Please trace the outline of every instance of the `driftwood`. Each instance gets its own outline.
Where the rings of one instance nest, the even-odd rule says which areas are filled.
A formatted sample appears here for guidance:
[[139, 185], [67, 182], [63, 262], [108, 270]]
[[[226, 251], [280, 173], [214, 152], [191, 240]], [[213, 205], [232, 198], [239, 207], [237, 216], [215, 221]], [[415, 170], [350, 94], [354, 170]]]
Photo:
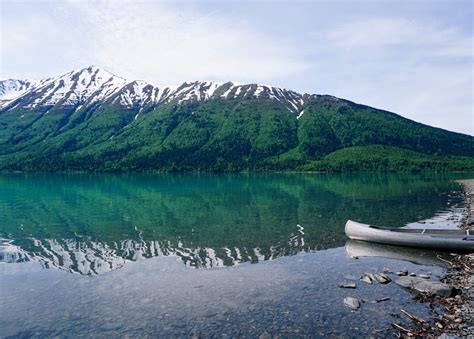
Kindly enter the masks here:
[[373, 304], [378, 303], [385, 301], [390, 300], [390, 297], [384, 297], [386, 298], [382, 298], [371, 301], [369, 302]]
[[406, 316], [410, 319], [417, 322], [423, 324], [428, 322], [426, 321], [420, 317], [413, 315], [409, 313], [405, 310], [402, 309], [401, 312], [403, 314]]
[[400, 324], [396, 323], [392, 323], [391, 325], [400, 332], [402, 332], [406, 334], [408, 336], [414, 336], [414, 333], [411, 331], [401, 326]]

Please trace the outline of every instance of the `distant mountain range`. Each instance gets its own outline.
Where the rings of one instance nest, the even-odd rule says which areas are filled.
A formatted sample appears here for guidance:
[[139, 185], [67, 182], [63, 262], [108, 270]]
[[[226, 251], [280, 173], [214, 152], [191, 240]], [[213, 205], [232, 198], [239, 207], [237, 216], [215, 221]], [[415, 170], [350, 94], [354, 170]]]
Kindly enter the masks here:
[[105, 170], [110, 171], [135, 170], [190, 171], [295, 170], [339, 171], [350, 170], [459, 170], [474, 169], [474, 137], [435, 128], [406, 119], [398, 115], [327, 95], [301, 94], [290, 90], [258, 84], [237, 85], [231, 82], [219, 83], [196, 81], [173, 87], [160, 88], [146, 82], [137, 80], [131, 82], [97, 67], [92, 66], [78, 71], [72, 71], [58, 77], [37, 81], [12, 79], [0, 81], [0, 170]]

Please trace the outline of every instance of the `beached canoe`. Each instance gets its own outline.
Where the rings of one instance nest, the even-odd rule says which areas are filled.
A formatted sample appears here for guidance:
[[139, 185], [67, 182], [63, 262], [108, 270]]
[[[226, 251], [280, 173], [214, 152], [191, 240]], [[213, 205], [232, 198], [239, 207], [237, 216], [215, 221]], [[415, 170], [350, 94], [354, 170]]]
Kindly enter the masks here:
[[453, 229], [419, 229], [397, 228], [391, 228], [369, 225], [348, 220], [345, 226], [345, 233], [350, 239], [392, 245], [435, 249], [442, 250], [474, 252], [474, 231], [459, 230]]

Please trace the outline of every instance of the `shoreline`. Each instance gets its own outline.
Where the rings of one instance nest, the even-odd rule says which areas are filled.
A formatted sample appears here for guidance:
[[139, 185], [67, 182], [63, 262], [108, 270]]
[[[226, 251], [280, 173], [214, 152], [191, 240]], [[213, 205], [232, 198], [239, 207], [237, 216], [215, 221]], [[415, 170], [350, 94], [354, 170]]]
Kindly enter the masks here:
[[[450, 262], [446, 274], [440, 281], [454, 287], [457, 293], [455, 297], [428, 297], [422, 296], [421, 298], [430, 303], [433, 310], [437, 317], [434, 317], [435, 326], [432, 334], [447, 336], [474, 337], [474, 253], [456, 254]], [[459, 228], [465, 230], [472, 229], [474, 233], [474, 179], [456, 180], [456, 182], [463, 186], [467, 203], [465, 209], [465, 215], [459, 224]], [[441, 308], [442, 312], [436, 312], [436, 308]]]
[[[460, 299], [457, 305], [449, 312], [456, 318], [462, 319], [461, 322], [457, 324], [456, 328], [462, 336], [474, 337], [474, 253], [457, 255], [454, 259], [446, 277], [443, 281], [452, 285], [460, 291]], [[467, 179], [455, 181], [464, 187], [467, 202], [466, 211], [466, 216], [462, 219], [459, 227], [466, 230], [470, 229], [474, 231], [474, 179]]]
[[[452, 258], [448, 260], [442, 258], [448, 265], [446, 272], [439, 281], [454, 288], [454, 293], [449, 297], [430, 294], [428, 293], [417, 293], [412, 297], [419, 302], [430, 304], [432, 315], [428, 322], [418, 317], [411, 316], [411, 325], [407, 328], [393, 326], [398, 330], [399, 337], [431, 337], [447, 339], [456, 338], [474, 338], [474, 253], [467, 253], [459, 254], [451, 253]], [[467, 204], [463, 212], [464, 216], [460, 221], [458, 227], [463, 230], [472, 229], [474, 235], [474, 179], [456, 180], [456, 182], [463, 186]]]

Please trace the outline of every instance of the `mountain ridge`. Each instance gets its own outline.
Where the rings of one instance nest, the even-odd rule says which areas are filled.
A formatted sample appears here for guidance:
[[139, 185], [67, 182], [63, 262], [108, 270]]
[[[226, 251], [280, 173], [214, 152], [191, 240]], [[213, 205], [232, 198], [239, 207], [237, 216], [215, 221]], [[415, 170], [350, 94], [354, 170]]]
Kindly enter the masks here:
[[[213, 171], [326, 169], [321, 167], [326, 156], [338, 150], [377, 145], [386, 146], [380, 159], [393, 153], [400, 160], [398, 149], [416, 152], [423, 156], [403, 153], [417, 160], [406, 166], [397, 161], [394, 168], [381, 166], [385, 170], [394, 170], [398, 167], [420, 169], [465, 169], [474, 169], [474, 140], [472, 136], [436, 128], [413, 121], [396, 114], [328, 95], [304, 94], [281, 88], [257, 84], [216, 83], [205, 81], [186, 82], [178, 86], [161, 88], [141, 80], [129, 81], [97, 67], [93, 66], [37, 82], [0, 82], [0, 124], [0, 170], [108, 170]], [[349, 161], [343, 162], [339, 154], [336, 159], [339, 167], [327, 166], [328, 170], [340, 170], [367, 166]], [[450, 162], [439, 157], [468, 157]], [[350, 157], [362, 154], [358, 151], [340, 153]]]
[[[87, 103], [94, 95], [98, 95], [97, 100], [105, 100], [121, 92], [120, 98], [115, 98], [124, 106], [132, 106], [134, 102], [133, 98], [146, 96], [145, 103], [152, 103], [156, 105], [166, 101], [178, 100], [178, 104], [192, 99], [200, 101], [210, 99], [218, 88], [223, 89], [222, 97], [227, 98], [231, 95], [234, 99], [241, 95], [253, 95], [257, 98], [261, 95], [278, 100], [284, 99], [286, 94], [290, 99], [291, 109], [297, 109], [298, 103], [306, 93], [302, 94], [283, 88], [260, 84], [236, 84], [232, 82], [221, 82], [199, 81], [185, 82], [178, 86], [165, 86], [161, 88], [143, 80], [135, 80], [129, 81], [112, 73], [95, 66], [90, 66], [76, 71], [71, 71], [57, 77], [35, 81], [11, 79], [5, 80], [0, 80], [0, 109], [12, 109], [16, 103], [32, 92], [40, 97], [30, 101], [28, 105], [23, 103], [22, 108], [32, 108], [53, 105], [71, 106]], [[16, 96], [12, 96], [12, 91], [8, 93], [1, 89], [7, 87], [8, 81], [17, 82]], [[105, 93], [97, 93], [103, 86], [107, 87]], [[24, 89], [20, 85], [24, 82], [28, 84], [28, 88]], [[60, 98], [65, 98], [66, 102], [62, 102]], [[88, 81], [88, 86], [83, 87]], [[92, 84], [92, 88], [87, 87]], [[98, 77], [99, 81], [95, 81]]]

